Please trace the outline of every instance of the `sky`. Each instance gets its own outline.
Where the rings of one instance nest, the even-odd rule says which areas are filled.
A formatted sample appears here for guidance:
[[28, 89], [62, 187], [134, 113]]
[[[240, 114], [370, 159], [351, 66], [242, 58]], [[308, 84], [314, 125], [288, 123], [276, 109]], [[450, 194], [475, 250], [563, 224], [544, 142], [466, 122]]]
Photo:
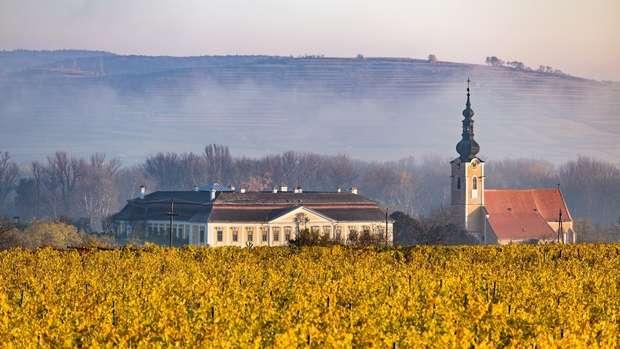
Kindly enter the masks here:
[[423, 0], [92, 0], [0, 0], [0, 49], [54, 49], [67, 48], [104, 50], [122, 54], [166, 55], [261, 54], [288, 55], [321, 54], [326, 56], [347, 57], [361, 54], [368, 56], [424, 58], [432, 53], [440, 60], [483, 64], [486, 56], [494, 55], [506, 60], [519, 60], [532, 67], [548, 65], [574, 75], [602, 80], [620, 80], [620, 0]]

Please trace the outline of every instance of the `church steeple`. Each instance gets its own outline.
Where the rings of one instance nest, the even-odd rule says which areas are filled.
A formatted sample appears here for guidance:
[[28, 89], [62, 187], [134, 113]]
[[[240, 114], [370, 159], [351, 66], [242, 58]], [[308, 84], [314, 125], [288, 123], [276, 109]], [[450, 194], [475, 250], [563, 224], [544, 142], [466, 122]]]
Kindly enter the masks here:
[[459, 154], [462, 161], [469, 161], [473, 159], [479, 151], [480, 147], [474, 139], [473, 122], [474, 111], [471, 109], [470, 94], [470, 80], [468, 77], [467, 84], [467, 96], [466, 107], [461, 114], [465, 117], [462, 122], [463, 128], [462, 137], [461, 141], [457, 144], [456, 149]]

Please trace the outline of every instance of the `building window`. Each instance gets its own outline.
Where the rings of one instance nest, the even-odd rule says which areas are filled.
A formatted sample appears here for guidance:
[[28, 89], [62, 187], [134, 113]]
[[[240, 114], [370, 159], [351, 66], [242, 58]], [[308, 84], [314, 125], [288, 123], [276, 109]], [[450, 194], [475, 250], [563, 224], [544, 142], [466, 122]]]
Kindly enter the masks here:
[[247, 227], [245, 228], [247, 236], [247, 241], [253, 241], [253, 236], [254, 228], [252, 227]]
[[331, 236], [332, 228], [331, 226], [323, 226], [323, 234], [326, 236]]
[[199, 236], [199, 240], [200, 244], [204, 244], [205, 242], [205, 231], [203, 230], [201, 230]]
[[223, 228], [221, 227], [216, 227], [216, 233], [218, 243], [223, 241]]
[[201, 234], [205, 235], [205, 241], [206, 239], [206, 231], [205, 226], [203, 226], [201, 225], [199, 229], [200, 233]]
[[472, 190], [471, 194], [472, 198], [477, 199], [478, 197], [478, 182], [476, 177], [473, 177], [472, 182]]
[[190, 226], [191, 225], [188, 224], [184, 225], [184, 230], [183, 239], [187, 239], [190, 233]]
[[357, 233], [357, 227], [355, 226], [348, 226], [348, 229], [350, 234], [353, 233]]
[[193, 236], [198, 236], [199, 232], [199, 226], [197, 225], [192, 225], [192, 229], [191, 232]]
[[287, 242], [291, 240], [291, 236], [292, 228], [290, 226], [286, 226], [285, 228], [284, 226], [284, 237]]
[[335, 239], [339, 241], [342, 239], [342, 226], [336, 226], [335, 229]]
[[381, 225], [377, 227], [377, 229], [378, 233], [382, 236], [385, 236], [385, 226]]
[[239, 228], [237, 227], [233, 227], [231, 228], [232, 232], [232, 240], [233, 242], [237, 242], [238, 240], [238, 234]]
[[311, 232], [314, 233], [318, 234], [320, 229], [320, 227], [318, 226], [311, 226]]
[[273, 236], [273, 240], [275, 241], [279, 241], [280, 239], [280, 227], [273, 227], [272, 230]]
[[262, 233], [262, 241], [264, 242], [268, 242], [268, 236], [269, 228], [267, 227], [262, 227], [261, 231]]
[[461, 177], [458, 177], [457, 180], [457, 190], [460, 190], [461, 188]]
[[363, 232], [367, 234], [368, 234], [372, 231], [371, 230], [370, 226], [366, 225], [365, 224], [362, 228]]

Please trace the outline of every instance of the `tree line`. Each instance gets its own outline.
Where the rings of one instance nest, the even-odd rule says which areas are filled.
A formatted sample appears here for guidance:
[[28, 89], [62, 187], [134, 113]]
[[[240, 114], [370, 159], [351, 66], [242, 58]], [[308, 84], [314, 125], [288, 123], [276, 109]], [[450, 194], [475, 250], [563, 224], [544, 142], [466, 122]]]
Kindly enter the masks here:
[[[96, 153], [88, 157], [75, 157], [65, 152], [57, 152], [47, 157], [45, 161], [36, 161], [18, 166], [6, 152], [0, 152], [0, 216], [24, 219], [70, 217], [74, 222], [79, 220], [95, 231], [101, 230], [101, 220], [120, 210], [127, 200], [136, 197], [139, 185], [145, 185], [149, 192], [159, 190], [187, 190], [212, 182], [253, 190], [269, 190], [278, 185], [301, 186], [306, 190], [334, 191], [340, 188], [345, 190], [356, 185], [362, 194], [378, 201], [393, 212], [398, 211], [415, 218], [431, 217], [431, 213], [449, 206], [449, 159], [440, 157], [406, 158], [396, 161], [364, 161], [353, 159], [346, 155], [325, 155], [292, 151], [255, 158], [234, 157], [227, 146], [210, 144], [200, 153], [158, 153], [147, 157], [144, 162], [123, 167], [119, 160]], [[488, 161], [486, 169], [486, 188], [503, 187], [553, 187], [560, 185], [574, 217], [589, 219], [592, 225], [616, 223], [620, 215], [620, 169], [612, 163], [586, 157], [579, 158], [557, 165], [542, 160], [510, 159]]]
[[553, 68], [553, 67], [545, 65], [541, 65], [536, 69], [526, 66], [523, 62], [515, 60], [513, 61], [506, 61], [496, 56], [486, 56], [485, 63], [490, 66], [497, 67], [506, 67], [511, 68], [515, 70], [531, 72], [536, 72], [556, 75], [561, 76], [571, 76], [568, 74], [563, 72], [562, 70]]

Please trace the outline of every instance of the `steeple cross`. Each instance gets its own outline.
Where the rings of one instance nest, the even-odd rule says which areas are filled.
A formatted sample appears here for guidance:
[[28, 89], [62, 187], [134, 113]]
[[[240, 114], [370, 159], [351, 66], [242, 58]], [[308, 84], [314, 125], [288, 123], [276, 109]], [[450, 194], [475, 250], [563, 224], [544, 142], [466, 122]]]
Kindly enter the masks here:
[[468, 92], [470, 87], [470, 83], [471, 81], [469, 77], [468, 76], [467, 83], [467, 90]]

